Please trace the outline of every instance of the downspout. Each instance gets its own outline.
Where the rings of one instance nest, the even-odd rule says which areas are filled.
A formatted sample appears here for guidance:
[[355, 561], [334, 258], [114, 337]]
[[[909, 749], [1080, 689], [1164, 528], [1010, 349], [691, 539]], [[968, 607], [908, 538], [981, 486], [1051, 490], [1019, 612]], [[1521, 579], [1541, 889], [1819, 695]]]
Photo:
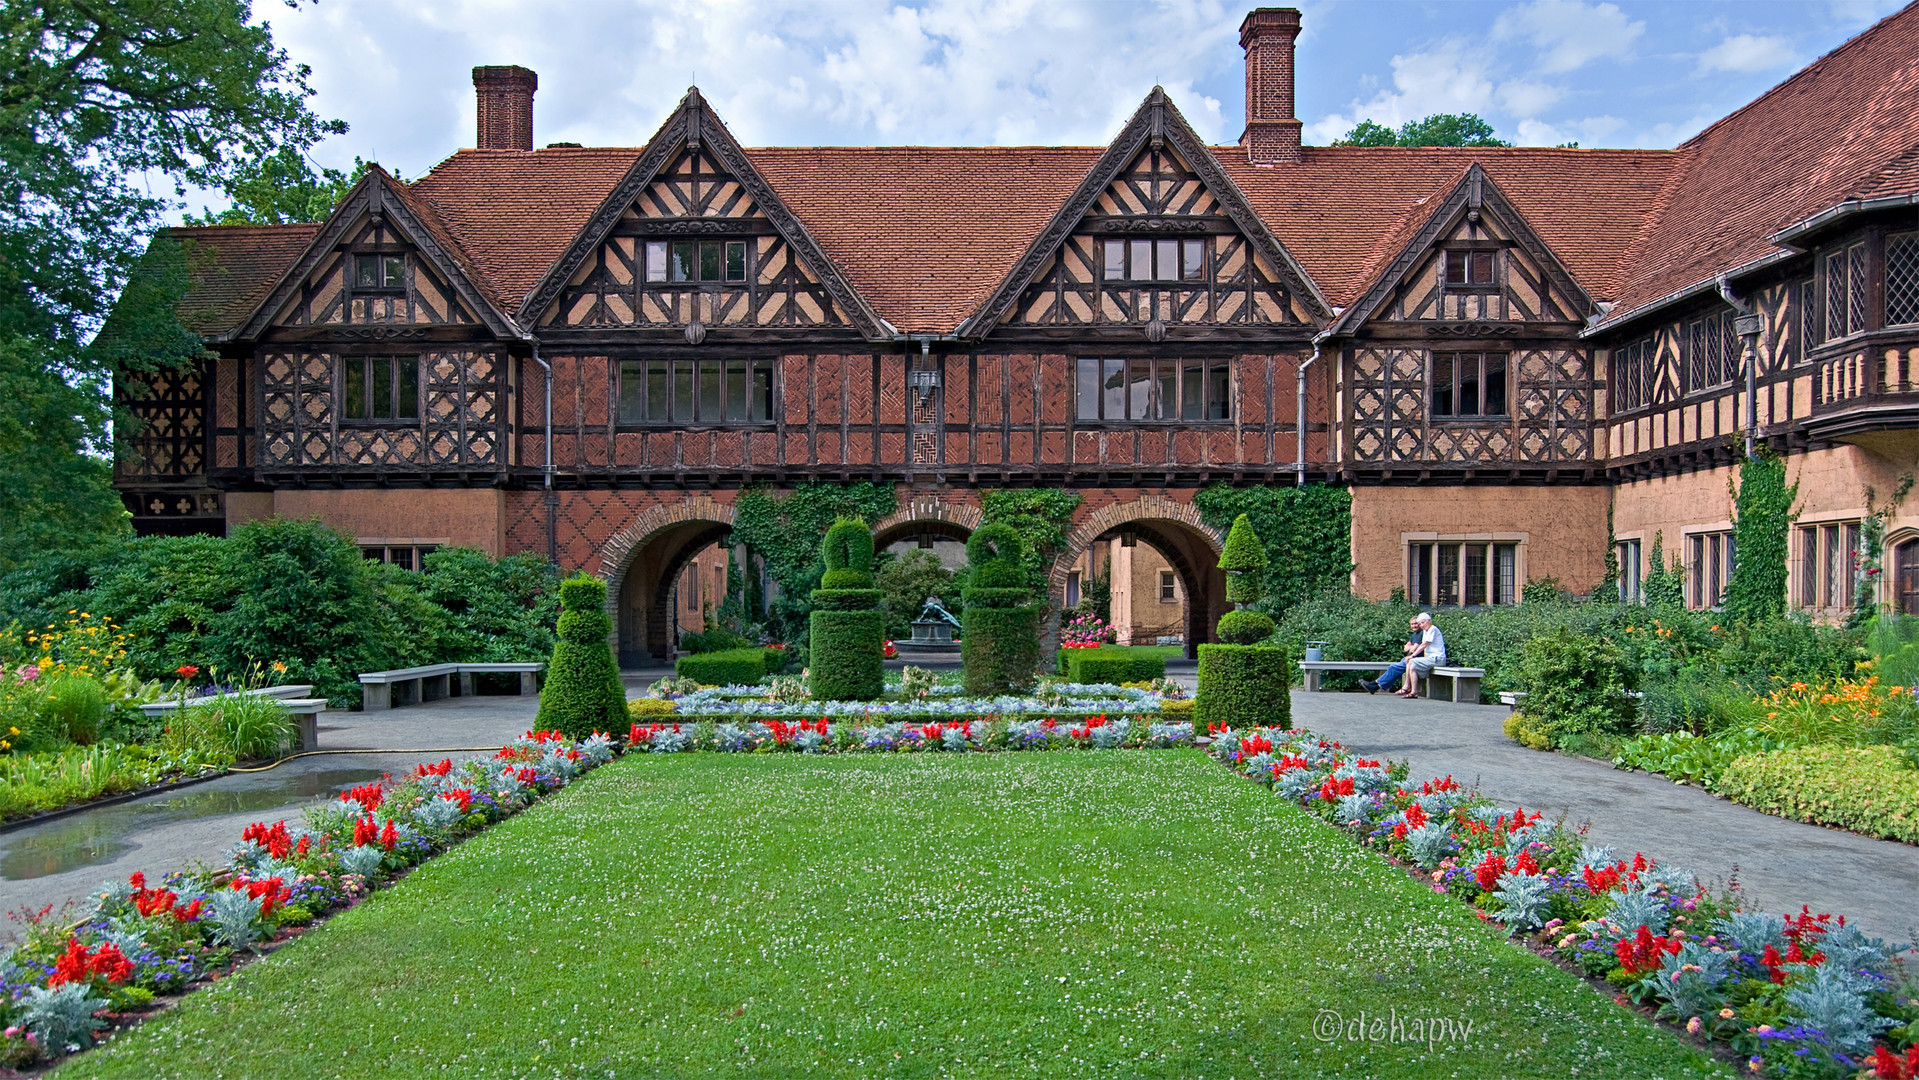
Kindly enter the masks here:
[[1303, 487], [1306, 481], [1307, 423], [1306, 390], [1307, 370], [1322, 357], [1322, 346], [1328, 335], [1323, 333], [1314, 338], [1312, 355], [1296, 370], [1296, 486]]
[[550, 365], [541, 357], [539, 339], [529, 337], [532, 349], [531, 354], [533, 360], [542, 367], [544, 375], [544, 407], [543, 412], [544, 434], [544, 459], [542, 469], [546, 519], [547, 556], [550, 563], [557, 564], [557, 495], [554, 486], [552, 407], [553, 397], [553, 373]]
[[1755, 435], [1757, 427], [1756, 374], [1757, 354], [1757, 339], [1761, 326], [1760, 317], [1752, 313], [1750, 303], [1740, 299], [1731, 287], [1728, 275], [1722, 273], [1715, 278], [1719, 295], [1736, 313], [1735, 328], [1742, 344], [1742, 359], [1745, 370], [1745, 389], [1747, 408], [1745, 455], [1749, 460], [1755, 453]]

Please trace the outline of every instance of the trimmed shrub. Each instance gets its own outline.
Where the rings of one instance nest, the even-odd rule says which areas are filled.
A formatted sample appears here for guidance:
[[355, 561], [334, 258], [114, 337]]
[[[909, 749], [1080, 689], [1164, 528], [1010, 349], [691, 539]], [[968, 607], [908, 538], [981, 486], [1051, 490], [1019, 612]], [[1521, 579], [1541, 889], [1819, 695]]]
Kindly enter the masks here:
[[1255, 532], [1247, 514], [1241, 513], [1236, 518], [1226, 538], [1218, 565], [1228, 576], [1226, 599], [1238, 605], [1251, 605], [1259, 600], [1263, 586], [1262, 576], [1268, 561], [1266, 552]]
[[1260, 643], [1272, 636], [1277, 626], [1270, 617], [1254, 610], [1233, 610], [1222, 615], [1217, 624], [1217, 636], [1226, 643], [1249, 645]]
[[738, 650], [752, 647], [755, 643], [744, 636], [722, 628], [716, 628], [708, 630], [681, 635], [679, 645], [685, 651], [696, 654]]
[[564, 581], [559, 588], [561, 612], [558, 620], [557, 641], [540, 697], [537, 726], [544, 730], [556, 730], [574, 739], [584, 739], [596, 732], [619, 732], [626, 718], [626, 695], [608, 639], [613, 626], [605, 610], [607, 592], [605, 581], [582, 573]]
[[828, 529], [821, 548], [826, 567], [821, 586], [810, 593], [816, 609], [809, 616], [809, 692], [823, 700], [874, 700], [883, 694], [883, 646], [887, 614], [878, 608], [884, 593], [873, 585], [874, 545], [870, 528], [862, 519], [842, 518]]
[[1023, 690], [1034, 682], [1039, 658], [1039, 608], [1030, 605], [1031, 593], [1025, 586], [1024, 546], [1020, 533], [1007, 524], [989, 524], [975, 531], [968, 539], [969, 578], [963, 596], [961, 651], [966, 692], [978, 696], [994, 696]]
[[1866, 835], [1919, 844], [1919, 771], [1905, 752], [1896, 747], [1811, 746], [1742, 756], [1734, 760], [1718, 778], [1717, 793], [1769, 814], [1800, 821], [1835, 826]]
[[1198, 690], [1194, 707], [1195, 733], [1210, 731], [1215, 725], [1243, 730], [1257, 725], [1290, 729], [1291, 723], [1289, 686], [1293, 654], [1286, 647], [1221, 644], [1203, 644], [1198, 647]]
[[1157, 648], [1106, 646], [1097, 648], [1062, 649], [1060, 654], [1067, 669], [1063, 672], [1074, 683], [1108, 683], [1117, 684], [1134, 681], [1147, 681], [1165, 677], [1165, 655]]
[[772, 675], [781, 673], [786, 669], [791, 658], [790, 650], [768, 646], [761, 646], [760, 650], [763, 655], [763, 663], [766, 674]]
[[1521, 650], [1518, 674], [1521, 688], [1527, 695], [1523, 709], [1534, 728], [1558, 745], [1569, 735], [1626, 735], [1636, 730], [1637, 704], [1628, 694], [1637, 687], [1638, 669], [1629, 663], [1624, 651], [1609, 639], [1587, 636], [1563, 628], [1528, 641]]
[[756, 647], [700, 653], [678, 658], [675, 664], [675, 674], [709, 685], [757, 684], [767, 672], [765, 650]]

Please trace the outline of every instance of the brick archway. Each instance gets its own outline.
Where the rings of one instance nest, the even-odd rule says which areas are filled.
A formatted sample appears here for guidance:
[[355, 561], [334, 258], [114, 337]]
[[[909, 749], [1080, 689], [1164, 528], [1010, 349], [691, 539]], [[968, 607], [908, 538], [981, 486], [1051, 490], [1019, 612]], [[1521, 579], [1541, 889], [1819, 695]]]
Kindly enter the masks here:
[[889, 544], [903, 537], [924, 534], [932, 534], [963, 541], [979, 528], [982, 518], [981, 507], [969, 503], [945, 501], [934, 495], [918, 494], [910, 498], [893, 513], [873, 525], [876, 550], [883, 550]]
[[[1079, 521], [1070, 532], [1066, 546], [1056, 558], [1049, 575], [1049, 596], [1054, 610], [1063, 609], [1068, 573], [1081, 556], [1099, 538], [1122, 528], [1130, 529], [1163, 555], [1181, 579], [1188, 599], [1185, 639], [1188, 656], [1194, 656], [1197, 644], [1211, 640], [1213, 627], [1226, 608], [1223, 572], [1217, 568], [1224, 537], [1203, 522], [1195, 506], [1156, 495], [1147, 495], [1133, 501], [1102, 506]], [[1049, 643], [1056, 641], [1056, 623], [1047, 629]]]
[[674, 646], [669, 602], [672, 585], [687, 563], [701, 551], [729, 535], [734, 519], [734, 508], [702, 495], [643, 511], [600, 548], [597, 572], [608, 582], [608, 611], [615, 625], [611, 641], [623, 665], [638, 664], [649, 655], [658, 660], [670, 659]]

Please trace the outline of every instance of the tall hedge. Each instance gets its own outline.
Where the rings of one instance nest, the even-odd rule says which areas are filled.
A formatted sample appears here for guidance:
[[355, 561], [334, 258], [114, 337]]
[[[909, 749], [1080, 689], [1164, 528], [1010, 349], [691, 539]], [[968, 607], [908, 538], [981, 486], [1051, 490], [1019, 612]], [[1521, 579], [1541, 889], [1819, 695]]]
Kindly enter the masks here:
[[844, 517], [827, 530], [821, 549], [826, 568], [819, 587], [810, 593], [814, 606], [809, 618], [809, 690], [815, 698], [826, 700], [874, 700], [883, 692], [883, 651], [886, 614], [879, 607], [883, 592], [874, 586], [875, 553], [872, 532], [864, 520]]
[[557, 640], [541, 694], [537, 723], [539, 729], [559, 731], [578, 740], [595, 732], [621, 732], [626, 716], [626, 696], [609, 640], [612, 624], [606, 611], [607, 585], [600, 579], [581, 573], [561, 583]]
[[1203, 644], [1198, 647], [1198, 690], [1195, 703], [1195, 731], [1200, 734], [1215, 726], [1242, 729], [1258, 726], [1290, 728], [1290, 651], [1283, 646], [1260, 644], [1271, 637], [1276, 626], [1270, 617], [1251, 608], [1262, 599], [1261, 574], [1269, 559], [1247, 514], [1241, 513], [1230, 528], [1218, 566], [1229, 575], [1227, 594], [1236, 609], [1221, 616], [1216, 629], [1223, 644]]
[[1019, 531], [1007, 524], [986, 524], [968, 538], [969, 578], [962, 595], [962, 659], [967, 693], [990, 697], [1025, 689], [1034, 682], [1039, 656], [1039, 609], [1031, 603], [1025, 545]]

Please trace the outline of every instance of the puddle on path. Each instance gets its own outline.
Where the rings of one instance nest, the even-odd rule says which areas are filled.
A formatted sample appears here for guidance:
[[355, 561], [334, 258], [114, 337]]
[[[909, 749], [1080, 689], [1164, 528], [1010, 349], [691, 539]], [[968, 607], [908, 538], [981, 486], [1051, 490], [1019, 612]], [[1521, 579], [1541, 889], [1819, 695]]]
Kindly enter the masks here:
[[187, 789], [166, 798], [107, 807], [0, 837], [0, 880], [26, 880], [105, 863], [134, 848], [133, 835], [162, 825], [239, 813], [269, 811], [309, 801], [380, 777], [381, 769], [333, 769], [291, 774], [268, 781], [245, 778], [227, 778]]

